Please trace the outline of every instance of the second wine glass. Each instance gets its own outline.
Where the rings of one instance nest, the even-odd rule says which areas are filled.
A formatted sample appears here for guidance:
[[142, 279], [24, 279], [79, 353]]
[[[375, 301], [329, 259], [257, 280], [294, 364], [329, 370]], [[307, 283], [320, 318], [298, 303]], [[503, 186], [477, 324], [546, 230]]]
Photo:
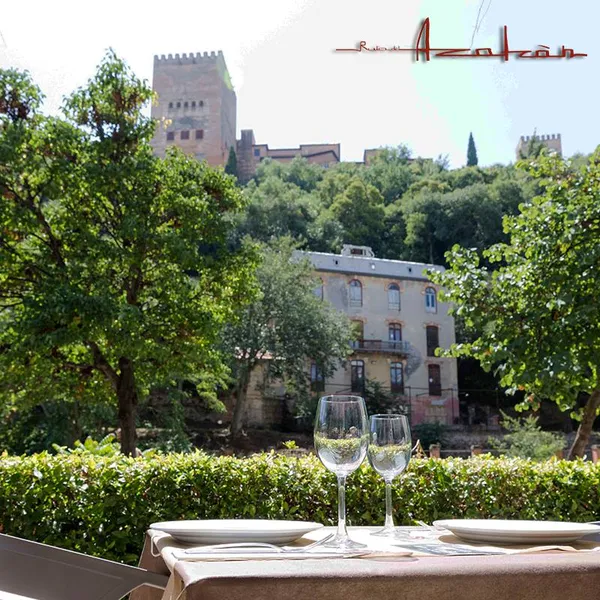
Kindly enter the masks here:
[[383, 415], [374, 415], [370, 418], [369, 425], [370, 429], [369, 436], [368, 456], [370, 464], [376, 472], [382, 476], [385, 482], [386, 512], [384, 528], [372, 534], [376, 536], [389, 537], [397, 537], [397, 531], [394, 525], [392, 510], [392, 480], [407, 468], [411, 454], [411, 436], [409, 423], [407, 417], [403, 415], [385, 414]]

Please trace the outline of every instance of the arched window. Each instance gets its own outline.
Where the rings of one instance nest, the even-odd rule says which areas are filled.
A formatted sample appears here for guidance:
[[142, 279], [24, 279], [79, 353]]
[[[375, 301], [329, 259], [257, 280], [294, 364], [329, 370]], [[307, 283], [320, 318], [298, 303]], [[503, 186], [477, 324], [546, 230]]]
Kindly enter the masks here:
[[388, 328], [389, 334], [389, 340], [393, 342], [398, 342], [402, 340], [402, 328], [400, 324], [396, 323], [391, 323]]
[[426, 312], [437, 313], [437, 305], [436, 292], [433, 287], [427, 287], [425, 291], [425, 304]]
[[360, 360], [351, 360], [351, 392], [363, 392], [365, 383], [365, 376], [364, 361]]
[[439, 328], [436, 326], [426, 326], [426, 336], [427, 356], [435, 356], [435, 351], [439, 346]]
[[403, 370], [403, 364], [400, 362], [393, 362], [390, 366], [390, 383], [391, 391], [395, 393], [404, 393]]
[[310, 375], [311, 379], [311, 387], [312, 391], [319, 391], [319, 392], [324, 390], [324, 377], [323, 372], [320, 366], [314, 361], [311, 365], [311, 371]]
[[362, 307], [363, 303], [362, 292], [362, 285], [359, 280], [353, 279], [355, 280], [350, 281], [349, 287], [350, 291], [350, 307]]
[[323, 281], [319, 279], [319, 284], [314, 288], [313, 292], [316, 297], [321, 300], [323, 300], [324, 296], [324, 290]]
[[388, 286], [388, 308], [391, 310], [400, 310], [400, 289], [398, 284], [393, 283]]

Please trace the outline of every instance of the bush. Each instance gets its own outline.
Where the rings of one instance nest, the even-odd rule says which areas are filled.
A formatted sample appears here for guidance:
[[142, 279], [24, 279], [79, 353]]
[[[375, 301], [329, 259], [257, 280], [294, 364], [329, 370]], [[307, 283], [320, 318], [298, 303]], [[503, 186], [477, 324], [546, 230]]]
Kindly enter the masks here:
[[544, 431], [539, 427], [537, 417], [530, 415], [523, 419], [513, 418], [502, 412], [503, 417], [502, 426], [509, 432], [501, 439], [489, 438], [488, 442], [491, 448], [498, 450], [500, 454], [512, 457], [529, 458], [535, 460], [546, 460], [555, 455], [557, 451], [563, 449], [565, 443], [562, 436], [555, 433]]
[[[189, 454], [154, 455], [135, 459], [121, 455], [103, 456], [75, 453], [60, 455], [41, 454], [27, 457], [1, 457], [0, 462], [0, 532], [135, 564], [140, 554], [146, 529], [154, 521], [183, 519], [234, 518], [270, 518], [315, 520], [331, 526], [336, 520], [336, 483], [333, 474], [325, 470], [315, 456], [292, 458], [269, 453], [243, 459], [231, 457], [212, 457], [197, 451]], [[600, 465], [579, 461], [552, 461], [538, 463], [526, 460], [483, 457], [470, 459], [412, 460], [407, 471], [395, 480], [394, 508], [398, 523], [411, 524], [417, 519], [429, 522], [439, 518], [463, 517], [541, 519], [583, 521], [597, 520], [600, 510]], [[384, 481], [366, 464], [348, 478], [347, 500], [349, 523], [353, 525], [380, 525], [384, 519]]]
[[430, 444], [440, 444], [445, 447], [447, 438], [446, 435], [447, 430], [446, 426], [440, 423], [425, 423], [414, 426], [411, 430], [414, 443], [419, 439], [424, 450], [429, 450]]

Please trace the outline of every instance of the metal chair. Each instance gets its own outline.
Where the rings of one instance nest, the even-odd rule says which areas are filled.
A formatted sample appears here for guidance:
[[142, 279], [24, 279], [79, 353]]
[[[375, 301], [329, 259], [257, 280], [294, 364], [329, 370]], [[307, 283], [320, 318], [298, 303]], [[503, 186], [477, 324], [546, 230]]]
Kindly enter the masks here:
[[2, 592], [24, 596], [36, 600], [118, 600], [139, 586], [146, 585], [156, 588], [165, 589], [168, 580], [166, 576], [123, 564], [6, 535], [0, 533], [0, 598]]

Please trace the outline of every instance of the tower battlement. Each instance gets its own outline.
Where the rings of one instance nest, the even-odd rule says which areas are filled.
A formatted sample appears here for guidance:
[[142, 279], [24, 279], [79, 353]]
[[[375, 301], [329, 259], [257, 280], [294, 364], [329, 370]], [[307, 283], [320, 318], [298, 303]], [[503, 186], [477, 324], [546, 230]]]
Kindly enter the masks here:
[[197, 64], [203, 62], [214, 61], [219, 57], [223, 58], [223, 52], [220, 50], [215, 53], [215, 51], [199, 53], [201, 52], [194, 53], [172, 54], [165, 55], [165, 54], [154, 56], [154, 66], [169, 64], [175, 65], [190, 64]]
[[534, 139], [536, 140], [543, 141], [557, 140], [561, 140], [561, 133], [557, 134], [547, 134], [527, 136], [521, 136], [521, 142], [528, 142]]

